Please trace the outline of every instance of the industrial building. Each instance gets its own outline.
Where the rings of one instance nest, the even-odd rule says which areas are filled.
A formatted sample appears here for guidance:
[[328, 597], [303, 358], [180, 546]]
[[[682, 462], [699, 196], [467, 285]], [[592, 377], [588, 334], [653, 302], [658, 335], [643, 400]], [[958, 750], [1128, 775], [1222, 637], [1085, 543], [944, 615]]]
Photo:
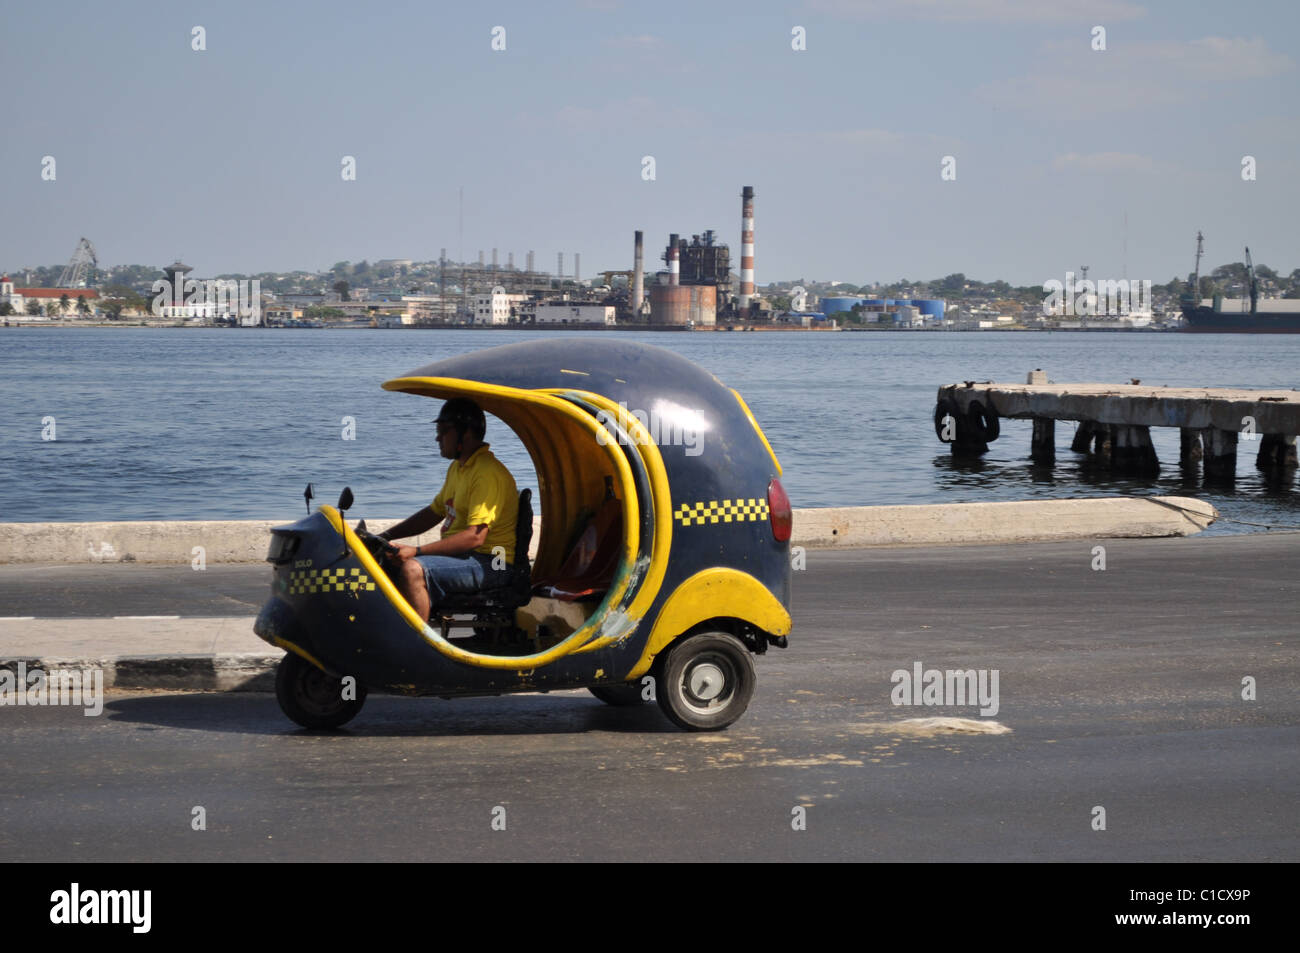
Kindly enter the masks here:
[[537, 303], [535, 310], [535, 323], [539, 326], [571, 325], [600, 326], [615, 326], [615, 306], [587, 302], [563, 301]]
[[[749, 317], [754, 296], [753, 275], [753, 187], [747, 186], [742, 189], [742, 252], [739, 296], [732, 298], [730, 249], [717, 241], [712, 229], [692, 236], [689, 242], [678, 234], [671, 234], [663, 255], [666, 269], [658, 273], [650, 291], [650, 325], [665, 327], [708, 327], [716, 325], [718, 313], [733, 314], [743, 319]], [[639, 277], [641, 266], [641, 233], [637, 232], [635, 252], [635, 275]], [[634, 307], [639, 301], [639, 288], [633, 294]]]

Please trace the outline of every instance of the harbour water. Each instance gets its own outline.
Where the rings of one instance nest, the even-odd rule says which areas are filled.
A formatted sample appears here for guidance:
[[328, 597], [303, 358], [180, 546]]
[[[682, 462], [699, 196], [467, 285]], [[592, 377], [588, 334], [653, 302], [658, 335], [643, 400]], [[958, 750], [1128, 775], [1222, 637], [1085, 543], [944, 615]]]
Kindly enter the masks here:
[[[333, 502], [345, 483], [355, 490], [355, 516], [405, 516], [433, 498], [446, 468], [432, 443], [435, 402], [380, 390], [380, 382], [446, 356], [495, 345], [579, 332], [488, 331], [21, 328], [0, 331], [0, 522], [286, 518], [303, 514], [302, 488], [313, 481], [320, 502]], [[964, 380], [1024, 381], [1027, 370], [1043, 368], [1051, 380], [1263, 388], [1300, 387], [1300, 336], [1033, 332], [937, 333], [619, 333], [616, 338], [665, 346], [695, 361], [743, 394], [783, 463], [785, 485], [795, 506], [963, 502], [1115, 495], [1180, 494], [1206, 499], [1235, 521], [1300, 526], [1300, 486], [1294, 477], [1272, 486], [1254, 466], [1255, 443], [1241, 441], [1235, 485], [1205, 487], [1177, 467], [1178, 431], [1152, 428], [1163, 469], [1155, 479], [1116, 479], [1088, 471], [1068, 448], [1073, 425], [1057, 426], [1058, 464], [1049, 472], [1030, 466], [1030, 422], [1003, 420], [1002, 435], [978, 462], [957, 464], [934, 436], [931, 418], [937, 386]], [[488, 440], [522, 485], [537, 485], [527, 455], [502, 424], [490, 420]], [[1210, 533], [1261, 532], [1262, 527], [1222, 521]], [[353, 418], [356, 439], [344, 439], [345, 418]]]

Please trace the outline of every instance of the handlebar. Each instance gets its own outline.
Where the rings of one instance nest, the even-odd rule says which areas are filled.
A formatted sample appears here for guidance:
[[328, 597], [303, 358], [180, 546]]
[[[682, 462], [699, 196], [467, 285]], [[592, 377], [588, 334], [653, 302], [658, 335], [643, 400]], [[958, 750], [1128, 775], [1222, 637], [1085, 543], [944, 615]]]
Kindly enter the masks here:
[[389, 556], [395, 556], [399, 548], [390, 541], [380, 536], [370, 533], [363, 528], [359, 527], [354, 531], [361, 540], [369, 547], [377, 547]]

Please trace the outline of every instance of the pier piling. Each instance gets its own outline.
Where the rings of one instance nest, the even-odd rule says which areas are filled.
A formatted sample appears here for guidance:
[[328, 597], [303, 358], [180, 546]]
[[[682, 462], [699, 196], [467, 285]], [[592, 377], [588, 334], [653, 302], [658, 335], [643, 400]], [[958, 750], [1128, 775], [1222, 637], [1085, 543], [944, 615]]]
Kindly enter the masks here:
[[1033, 430], [1031, 444], [1031, 458], [1035, 464], [1050, 466], [1054, 464], [1055, 458], [1055, 421], [1050, 418], [1034, 417], [1033, 422]]
[[1089, 420], [1085, 420], [1080, 423], [1072, 442], [1071, 449], [1077, 452], [1088, 453], [1101, 462], [1109, 464], [1111, 458], [1112, 442], [1112, 426]]
[[1112, 445], [1111, 462], [1112, 470], [1122, 473], [1138, 475], [1153, 475], [1159, 472], [1159, 462], [1150, 437], [1149, 427], [1139, 425], [1112, 425]]
[[1227, 430], [1211, 427], [1202, 430], [1202, 440], [1204, 451], [1204, 474], [1207, 479], [1230, 480], [1234, 478], [1236, 470], [1238, 434], [1236, 430]]
[[1283, 470], [1297, 467], [1298, 461], [1297, 455], [1296, 436], [1283, 434], [1264, 434], [1256, 459], [1256, 467], [1263, 470]]
[[988, 452], [988, 443], [964, 415], [956, 420], [956, 438], [951, 445], [951, 451], [954, 456], [977, 456]]
[[1203, 456], [1201, 437], [1199, 429], [1180, 427], [1180, 466], [1187, 467], [1196, 467], [1201, 463]]

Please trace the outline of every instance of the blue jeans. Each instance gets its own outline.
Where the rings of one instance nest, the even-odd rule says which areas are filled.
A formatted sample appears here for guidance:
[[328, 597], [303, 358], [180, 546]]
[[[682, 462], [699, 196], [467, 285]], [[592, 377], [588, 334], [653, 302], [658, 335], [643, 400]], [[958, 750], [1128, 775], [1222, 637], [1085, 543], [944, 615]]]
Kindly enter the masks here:
[[432, 605], [436, 607], [451, 593], [475, 592], [504, 585], [509, 575], [510, 566], [497, 570], [492, 568], [493, 555], [475, 552], [460, 556], [433, 555], [415, 557], [422, 566]]

